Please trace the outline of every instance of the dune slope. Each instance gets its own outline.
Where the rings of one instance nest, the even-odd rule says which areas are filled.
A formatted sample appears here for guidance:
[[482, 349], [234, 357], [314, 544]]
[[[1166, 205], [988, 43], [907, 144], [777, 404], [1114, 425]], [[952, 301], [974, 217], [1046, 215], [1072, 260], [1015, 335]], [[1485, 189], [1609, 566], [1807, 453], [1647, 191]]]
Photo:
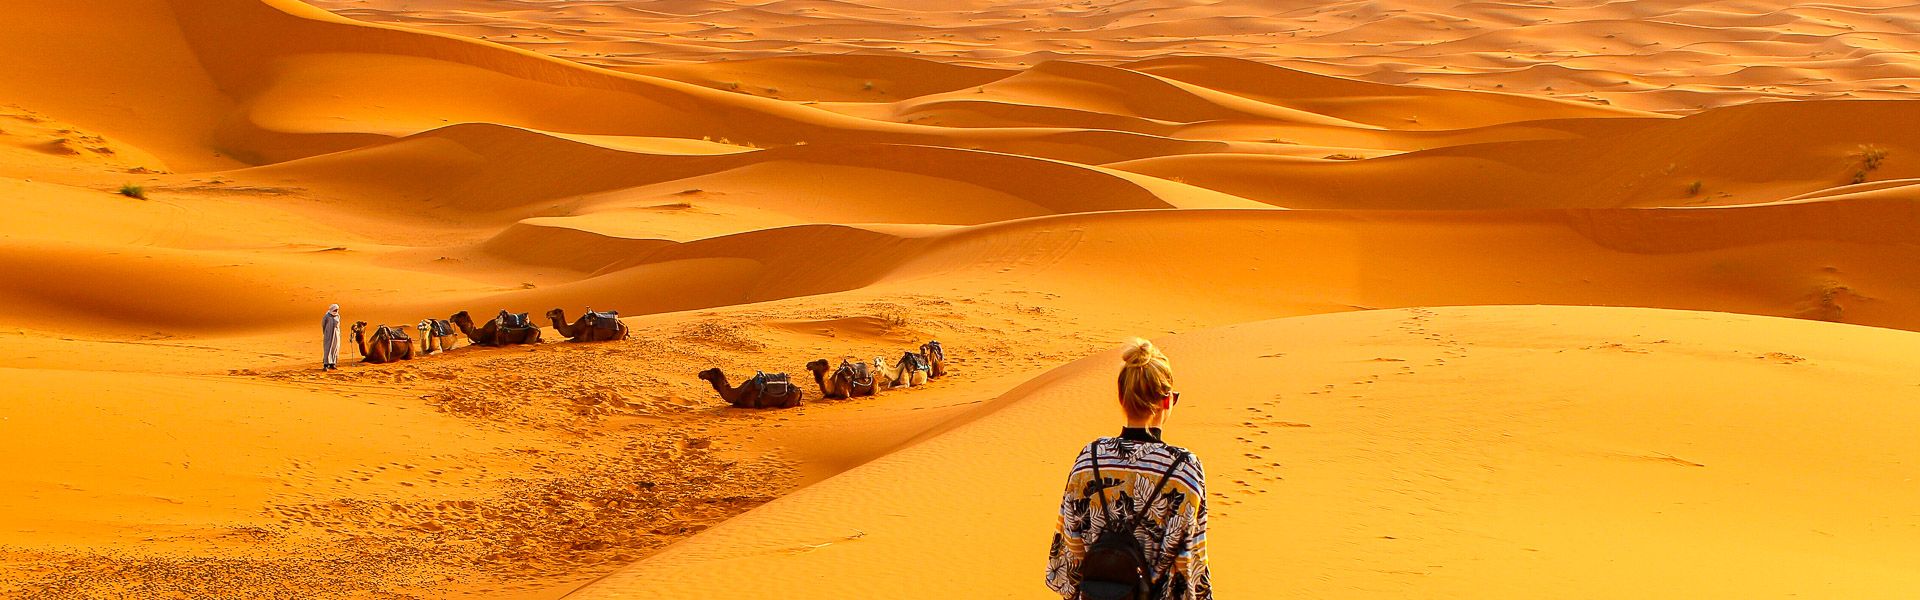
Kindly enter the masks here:
[[[1892, 598], [1920, 582], [1903, 564], [1915, 553], [1911, 479], [1917, 467], [1901, 459], [1920, 449], [1905, 431], [1920, 420], [1909, 359], [1920, 343], [1913, 333], [1787, 320], [1672, 311], [1547, 307], [1468, 307], [1382, 311], [1284, 319], [1165, 338], [1187, 400], [1168, 426], [1169, 438], [1203, 457], [1210, 487], [1212, 580], [1220, 594], [1362, 597], [1615, 596], [1655, 590], [1692, 597], [1732, 598], [1787, 595]], [[947, 432], [773, 502], [592, 585], [568, 598], [679, 597], [1048, 596], [1040, 580], [1061, 477], [1076, 447], [1107, 430], [1113, 354], [1099, 354], [1064, 367], [996, 399]]]

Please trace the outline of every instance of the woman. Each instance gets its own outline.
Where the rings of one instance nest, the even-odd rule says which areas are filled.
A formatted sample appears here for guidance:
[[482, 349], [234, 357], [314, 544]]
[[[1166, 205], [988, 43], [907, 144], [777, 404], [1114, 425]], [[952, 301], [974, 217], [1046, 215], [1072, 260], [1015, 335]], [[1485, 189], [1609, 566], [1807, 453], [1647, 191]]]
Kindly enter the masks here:
[[1127, 423], [1118, 437], [1099, 438], [1081, 450], [1069, 475], [1051, 548], [1047, 584], [1064, 598], [1100, 598], [1212, 600], [1206, 560], [1206, 501], [1204, 475], [1199, 459], [1182, 448], [1161, 441], [1161, 427], [1179, 401], [1167, 357], [1150, 342], [1136, 338], [1126, 350], [1118, 380], [1118, 400]]
[[323, 370], [337, 370], [338, 355], [340, 346], [340, 308], [338, 304], [331, 304], [323, 318], [322, 326], [323, 336]]

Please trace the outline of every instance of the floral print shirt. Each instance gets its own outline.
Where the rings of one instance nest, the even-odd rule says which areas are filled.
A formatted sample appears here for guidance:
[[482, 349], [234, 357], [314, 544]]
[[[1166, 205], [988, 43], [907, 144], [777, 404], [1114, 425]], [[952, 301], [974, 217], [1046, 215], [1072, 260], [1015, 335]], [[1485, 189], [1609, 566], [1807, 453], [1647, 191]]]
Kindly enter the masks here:
[[[1099, 438], [1081, 450], [1068, 476], [1050, 552], [1046, 581], [1049, 587], [1069, 600], [1077, 596], [1081, 560], [1094, 537], [1109, 519], [1128, 520], [1145, 510], [1133, 534], [1141, 541], [1156, 577], [1156, 600], [1212, 600], [1206, 553], [1207, 508], [1204, 472], [1199, 459], [1184, 449], [1160, 442], [1158, 429], [1126, 428], [1119, 437]], [[1165, 487], [1149, 506], [1140, 506], [1180, 454], [1188, 456], [1168, 478]], [[1092, 457], [1097, 453], [1100, 481], [1095, 481]]]

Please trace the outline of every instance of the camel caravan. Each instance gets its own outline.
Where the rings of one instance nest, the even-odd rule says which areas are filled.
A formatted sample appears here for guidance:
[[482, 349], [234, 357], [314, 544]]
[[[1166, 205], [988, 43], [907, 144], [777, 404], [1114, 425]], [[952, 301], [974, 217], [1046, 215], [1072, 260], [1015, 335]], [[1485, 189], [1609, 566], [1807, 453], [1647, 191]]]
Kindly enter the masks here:
[[[365, 363], [384, 364], [453, 350], [463, 335], [472, 346], [503, 346], [543, 343], [542, 329], [531, 321], [529, 313], [512, 313], [503, 309], [492, 319], [477, 325], [467, 311], [460, 311], [445, 319], [423, 319], [412, 328], [419, 333], [418, 341], [409, 335], [407, 326], [378, 325], [368, 334], [366, 321], [357, 322], [352, 325], [352, 337]], [[594, 311], [590, 309], [577, 320], [566, 323], [564, 310], [557, 308], [547, 313], [559, 335], [573, 342], [617, 341], [630, 338], [630, 328], [619, 320], [617, 311]]]
[[[368, 322], [358, 321], [351, 326], [352, 340], [366, 364], [385, 364], [453, 350], [463, 335], [471, 346], [501, 346], [543, 344], [542, 328], [531, 320], [530, 314], [502, 310], [493, 318], [478, 325], [467, 311], [462, 310], [445, 319], [423, 319], [412, 327], [379, 325], [368, 334]], [[944, 351], [939, 341], [930, 341], [914, 351], [903, 352], [896, 360], [878, 355], [870, 362], [845, 356], [836, 366], [827, 359], [818, 359], [805, 364], [824, 398], [839, 399], [874, 396], [883, 390], [921, 386], [946, 374]], [[724, 401], [736, 408], [788, 408], [800, 406], [805, 396], [804, 388], [785, 373], [759, 372], [735, 386], [718, 367], [699, 372], [696, 377], [709, 383]], [[571, 342], [604, 342], [631, 339], [631, 330], [614, 311], [587, 310], [576, 319], [568, 320], [564, 309], [556, 308], [545, 313], [556, 333]], [[418, 341], [408, 332], [417, 331]]]
[[[931, 341], [919, 347], [919, 352], [907, 351], [898, 360], [888, 361], [885, 356], [875, 357], [871, 363], [849, 357], [843, 358], [836, 367], [827, 359], [818, 359], [805, 364], [825, 398], [844, 399], [877, 395], [882, 390], [925, 385], [929, 379], [946, 375], [944, 351], [939, 341]], [[803, 388], [792, 383], [787, 373], [758, 373], [737, 386], [732, 385], [720, 369], [713, 368], [697, 373], [698, 378], [709, 383], [725, 402], [737, 408], [787, 408], [799, 406], [804, 398]]]

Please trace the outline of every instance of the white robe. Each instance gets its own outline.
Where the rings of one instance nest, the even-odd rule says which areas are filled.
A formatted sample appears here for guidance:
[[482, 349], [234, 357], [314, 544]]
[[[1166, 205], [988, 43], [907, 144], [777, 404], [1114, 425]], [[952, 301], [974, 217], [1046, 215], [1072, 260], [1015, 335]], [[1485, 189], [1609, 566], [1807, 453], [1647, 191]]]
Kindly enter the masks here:
[[330, 311], [323, 317], [322, 327], [323, 333], [323, 365], [337, 365], [340, 345], [340, 317], [336, 312]]

